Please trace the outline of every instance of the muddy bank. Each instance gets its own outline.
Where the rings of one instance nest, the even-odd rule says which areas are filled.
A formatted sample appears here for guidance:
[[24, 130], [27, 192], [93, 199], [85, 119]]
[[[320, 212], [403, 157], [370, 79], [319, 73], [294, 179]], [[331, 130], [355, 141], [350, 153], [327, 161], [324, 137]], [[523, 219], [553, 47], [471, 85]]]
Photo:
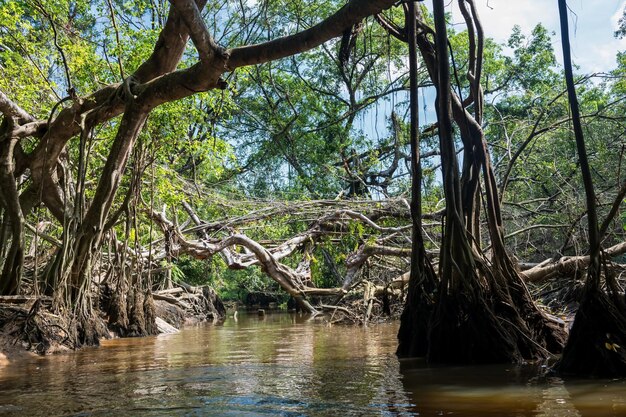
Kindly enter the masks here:
[[98, 345], [101, 340], [119, 337], [137, 337], [176, 332], [185, 325], [205, 321], [221, 320], [225, 315], [225, 307], [216, 292], [210, 286], [194, 287], [184, 284], [173, 288], [156, 292], [131, 291], [122, 296], [112, 289], [102, 285], [88, 310], [72, 311], [55, 308], [53, 299], [45, 296], [22, 296], [0, 297], [0, 366], [16, 358], [31, 355], [44, 355], [71, 350], [90, 345]]

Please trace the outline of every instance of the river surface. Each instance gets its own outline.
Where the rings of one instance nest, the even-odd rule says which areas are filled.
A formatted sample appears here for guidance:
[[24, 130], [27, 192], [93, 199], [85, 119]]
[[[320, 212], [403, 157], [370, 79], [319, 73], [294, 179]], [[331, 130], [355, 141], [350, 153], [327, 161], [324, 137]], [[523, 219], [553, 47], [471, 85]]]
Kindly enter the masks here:
[[65, 354], [18, 360], [0, 370], [0, 416], [235, 416], [240, 417], [273, 416], [510, 416], [626, 416], [626, 385], [625, 381], [593, 380], [563, 381], [557, 378], [538, 377], [537, 367], [492, 366], [484, 367], [426, 367], [421, 361], [398, 361], [395, 355], [397, 324], [357, 327], [330, 326], [308, 321], [301, 317], [282, 313], [263, 316], [240, 314], [236, 322], [231, 316], [221, 325], [205, 324], [185, 329], [178, 334], [144, 338], [108, 340], [98, 347]]

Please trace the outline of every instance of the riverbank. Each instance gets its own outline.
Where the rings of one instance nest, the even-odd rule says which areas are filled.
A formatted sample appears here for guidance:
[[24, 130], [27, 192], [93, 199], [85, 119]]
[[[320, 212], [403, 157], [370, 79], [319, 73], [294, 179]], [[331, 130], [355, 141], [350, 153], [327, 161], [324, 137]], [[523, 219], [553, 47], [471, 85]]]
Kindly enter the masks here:
[[225, 307], [216, 292], [208, 286], [194, 287], [182, 284], [176, 287], [152, 293], [148, 292], [131, 291], [129, 297], [119, 297], [107, 287], [101, 287], [88, 311], [71, 311], [55, 308], [53, 300], [46, 296], [25, 295], [5, 297], [0, 297], [0, 366], [8, 364], [14, 359], [18, 359], [32, 355], [47, 355], [75, 350], [81, 347], [99, 345], [102, 340], [124, 337], [137, 337], [176, 332], [186, 325], [207, 321], [222, 320], [225, 315]]
[[[194, 287], [183, 283], [167, 289], [120, 299], [110, 288], [101, 287], [92, 308], [89, 324], [92, 334], [88, 339], [90, 343], [78, 343], [84, 325], [71, 314], [64, 312], [54, 312], [52, 298], [44, 296], [24, 296], [0, 297], [0, 367], [13, 360], [34, 355], [46, 355], [74, 350], [83, 346], [97, 345], [104, 340], [122, 337], [133, 337], [175, 333], [186, 326], [206, 322], [225, 320], [227, 308], [216, 292], [208, 286]], [[321, 318], [327, 323], [334, 324], [361, 325], [367, 322], [372, 324], [393, 321], [399, 317], [403, 306], [401, 297], [388, 297], [386, 305], [383, 297], [350, 294], [344, 298], [342, 306], [326, 310]], [[569, 327], [577, 307], [576, 301], [580, 284], [577, 280], [554, 279], [538, 285], [530, 284], [533, 297], [562, 320], [564, 326]], [[253, 304], [247, 306], [236, 302], [227, 303], [232, 315], [237, 309], [243, 313], [246, 307], [251, 315], [262, 315], [276, 311], [277, 304], [276, 299], [256, 297], [248, 297]], [[295, 308], [295, 303], [287, 303], [287, 307]]]

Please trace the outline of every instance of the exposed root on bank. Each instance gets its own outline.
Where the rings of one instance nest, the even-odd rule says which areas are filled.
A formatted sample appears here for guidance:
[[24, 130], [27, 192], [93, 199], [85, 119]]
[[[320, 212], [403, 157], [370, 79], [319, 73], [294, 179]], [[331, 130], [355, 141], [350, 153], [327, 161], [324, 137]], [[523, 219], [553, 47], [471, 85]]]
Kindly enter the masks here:
[[[158, 291], [152, 294], [154, 300], [165, 302], [180, 309], [185, 317], [201, 321], [210, 320], [215, 320], [224, 317], [226, 311], [223, 303], [214, 290], [208, 286], [198, 287], [193, 287], [185, 284], [175, 288]], [[177, 327], [181, 326], [177, 323], [169, 323]], [[167, 318], [163, 318], [167, 321]]]
[[117, 337], [136, 337], [176, 331], [189, 322], [220, 319], [224, 317], [225, 311], [223, 304], [213, 289], [206, 287], [199, 288], [188, 286], [170, 290], [168, 296], [133, 290], [126, 296], [122, 295], [105, 285], [101, 290], [98, 308], [82, 309], [75, 312], [65, 311], [54, 313], [51, 297], [22, 296], [0, 297], [0, 351], [25, 350], [41, 355], [75, 349], [83, 346], [98, 345], [102, 339]]
[[[315, 315], [316, 319], [333, 324], [364, 324], [381, 322], [399, 317], [409, 294], [409, 263], [410, 229], [402, 223], [407, 217], [406, 201], [391, 201], [382, 203], [363, 203], [362, 210], [349, 209], [345, 202], [310, 202], [300, 206], [272, 206], [241, 218], [210, 223], [202, 220], [186, 205], [190, 218], [179, 227], [178, 221], [169, 221], [163, 213], [150, 212], [151, 219], [161, 228], [164, 238], [151, 242], [148, 250], [138, 247], [134, 249], [110, 236], [109, 251], [95, 259], [89, 299], [97, 300], [74, 318], [64, 310], [54, 310], [65, 319], [57, 325], [69, 333], [61, 338], [66, 349], [96, 343], [103, 337], [120, 336], [141, 336], [174, 331], [190, 321], [216, 320], [225, 316], [225, 309], [214, 290], [208, 287], [192, 287], [183, 283], [174, 284], [168, 275], [172, 261], [182, 254], [201, 259], [220, 255], [230, 269], [241, 269], [259, 267], [292, 295], [303, 312]], [[503, 356], [515, 361], [520, 358], [533, 359], [557, 352], [562, 344], [564, 322], [536, 307], [533, 299], [522, 281], [509, 278], [509, 289], [500, 295], [496, 290], [481, 308], [467, 300], [463, 302], [451, 297], [450, 306], [443, 306], [439, 314], [453, 314], [455, 332], [465, 335], [454, 340], [442, 335], [441, 343], [465, 351], [458, 357], [481, 363], [480, 349], [491, 358]], [[344, 256], [345, 264], [334, 270], [336, 287], [320, 288], [314, 284], [311, 267], [314, 251], [327, 239], [350, 233], [355, 224], [364, 227], [357, 246]], [[420, 325], [418, 340], [404, 356], [426, 356], [429, 325], [438, 279], [432, 267], [431, 275], [417, 294], [422, 302], [411, 301], [412, 310], [404, 313], [413, 315], [413, 322]], [[241, 232], [258, 220], [284, 214], [293, 222], [306, 222], [306, 230], [283, 241], [255, 240]], [[491, 263], [495, 261], [477, 252], [472, 255], [480, 262], [475, 271], [482, 277], [475, 280], [478, 287], [503, 288]], [[492, 334], [507, 340], [499, 353], [490, 352], [492, 342], [472, 339]], [[4, 298], [4, 304], [21, 305], [33, 301], [30, 296], [14, 296]], [[46, 342], [39, 344], [24, 339], [28, 349], [41, 353], [51, 351]], [[468, 317], [482, 317], [473, 327], [463, 328]], [[425, 262], [437, 262], [434, 252], [424, 251]], [[543, 302], [560, 315], [560, 305]], [[28, 282], [23, 286], [34, 293], [36, 287]], [[43, 306], [51, 304], [50, 298], [42, 297]], [[443, 355], [446, 349], [439, 349], [433, 355]], [[517, 345], [517, 351], [511, 350], [509, 343]], [[517, 305], [517, 313], [507, 306]], [[444, 320], [432, 321], [435, 327]], [[330, 264], [336, 261], [320, 258]], [[154, 282], [149, 290], [147, 282]], [[482, 329], [489, 324], [491, 330]], [[142, 282], [139, 288], [134, 282]], [[192, 222], [195, 226], [185, 227]]]
[[[90, 324], [70, 319], [50, 312], [48, 299], [33, 298], [27, 303], [20, 305], [14, 304], [10, 305], [4, 304], [0, 305], [0, 343], [2, 350], [7, 351], [18, 349], [29, 351], [39, 354], [44, 354], [72, 349], [80, 347], [80, 333], [90, 332]], [[94, 322], [92, 328], [97, 328]]]

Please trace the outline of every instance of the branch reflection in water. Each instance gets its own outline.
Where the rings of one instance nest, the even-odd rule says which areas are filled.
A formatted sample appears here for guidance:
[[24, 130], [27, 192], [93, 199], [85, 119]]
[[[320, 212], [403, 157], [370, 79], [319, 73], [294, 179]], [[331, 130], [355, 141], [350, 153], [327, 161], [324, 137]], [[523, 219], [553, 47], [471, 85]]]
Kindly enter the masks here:
[[401, 416], [434, 415], [478, 416], [617, 416], [626, 414], [626, 388], [621, 381], [585, 381], [564, 383], [560, 379], [538, 378], [539, 367], [490, 366], [429, 368], [421, 361], [398, 360], [395, 355], [397, 324], [372, 325], [367, 327], [329, 325], [292, 314], [269, 312], [264, 316], [239, 312], [236, 321], [232, 315], [221, 325], [201, 325], [185, 329], [179, 333], [154, 337], [104, 341], [101, 347], [46, 357], [17, 360], [0, 370], [0, 415], [29, 416], [64, 416], [71, 415], [116, 416], [121, 415], [144, 416]]

